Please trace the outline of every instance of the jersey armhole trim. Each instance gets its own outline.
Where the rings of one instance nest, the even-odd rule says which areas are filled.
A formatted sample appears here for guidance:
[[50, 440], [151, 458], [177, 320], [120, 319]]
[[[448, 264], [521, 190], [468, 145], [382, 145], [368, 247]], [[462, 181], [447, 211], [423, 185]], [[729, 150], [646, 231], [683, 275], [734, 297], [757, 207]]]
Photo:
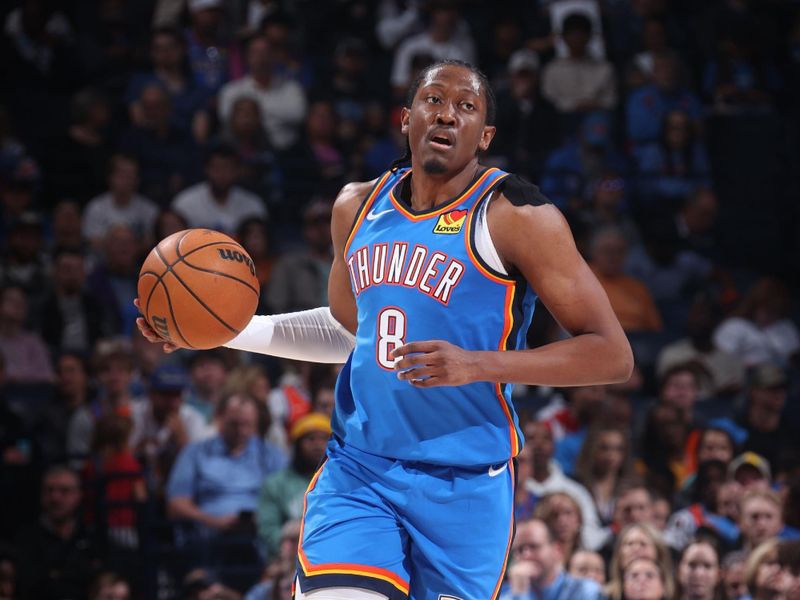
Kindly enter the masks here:
[[468, 255], [476, 268], [485, 276], [489, 279], [498, 283], [505, 285], [515, 284], [516, 280], [513, 276], [500, 272], [487, 263], [480, 253], [476, 243], [476, 230], [480, 227], [479, 220], [484, 207], [488, 210], [488, 202], [491, 201], [498, 186], [506, 178], [504, 177], [497, 180], [484, 194], [472, 208], [470, 213], [467, 218], [467, 230], [465, 236], [465, 241]]
[[343, 250], [343, 258], [346, 258], [352, 240], [364, 219], [369, 209], [380, 191], [384, 186], [389, 178], [393, 173], [390, 171], [386, 171], [373, 186], [362, 202], [351, 225]]

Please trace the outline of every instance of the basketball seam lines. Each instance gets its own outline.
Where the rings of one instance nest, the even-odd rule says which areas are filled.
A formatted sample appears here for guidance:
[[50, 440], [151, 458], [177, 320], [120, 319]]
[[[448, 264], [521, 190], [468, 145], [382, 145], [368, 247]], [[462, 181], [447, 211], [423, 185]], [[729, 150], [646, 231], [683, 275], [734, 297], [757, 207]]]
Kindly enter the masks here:
[[[180, 277], [174, 270], [172, 267], [179, 262], [183, 262], [183, 257], [179, 254], [180, 259], [171, 265], [170, 266], [165, 259], [156, 245], [156, 251], [158, 255], [167, 267], [167, 272], [170, 272], [198, 303], [202, 306], [215, 318], [224, 326], [233, 333], [238, 335], [239, 331], [231, 327], [203, 302], [185, 282]], [[178, 251], [177, 244], [176, 246], [176, 251]], [[175, 321], [173, 315], [173, 323]]]
[[183, 257], [182, 262], [189, 267], [190, 267], [199, 271], [216, 275], [234, 280], [240, 283], [248, 288], [255, 293], [258, 298], [259, 295], [258, 291], [252, 286], [243, 280], [235, 276], [231, 275], [225, 273], [199, 267], [190, 263]]
[[195, 347], [188, 342], [186, 338], [180, 330], [179, 324], [175, 318], [174, 313], [169, 294], [167, 287], [162, 279], [159, 283], [164, 287], [165, 295], [168, 305], [170, 312], [171, 317], [177, 333], [190, 349]]

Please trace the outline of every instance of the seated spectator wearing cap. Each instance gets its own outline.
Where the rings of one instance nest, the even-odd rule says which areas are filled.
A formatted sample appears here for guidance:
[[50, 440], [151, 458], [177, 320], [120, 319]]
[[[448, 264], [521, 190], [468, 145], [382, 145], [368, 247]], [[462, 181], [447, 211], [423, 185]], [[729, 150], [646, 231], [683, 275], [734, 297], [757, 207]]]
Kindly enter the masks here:
[[263, 200], [235, 184], [238, 180], [239, 158], [235, 150], [227, 146], [216, 146], [209, 151], [205, 163], [205, 180], [183, 191], [174, 198], [172, 208], [185, 218], [190, 227], [195, 228], [205, 227], [234, 235], [239, 225], [246, 219], [252, 217], [265, 218], [267, 213]]
[[292, 443], [293, 457], [289, 466], [271, 475], [265, 480], [260, 492], [257, 519], [260, 538], [270, 557], [278, 550], [282, 526], [289, 520], [302, 518], [305, 493], [315, 471], [319, 468], [325, 455], [326, 446], [331, 433], [330, 420], [327, 416], [317, 413], [310, 413], [297, 419], [290, 429], [290, 439]]
[[512, 547], [512, 563], [508, 570], [509, 589], [500, 596], [500, 600], [534, 600], [538, 598], [546, 598], [550, 600], [599, 600], [604, 598], [600, 585], [595, 581], [574, 576], [564, 571], [564, 555], [562, 547], [544, 521], [537, 519], [532, 519], [518, 525]]
[[109, 159], [108, 190], [90, 201], [83, 215], [83, 232], [95, 249], [99, 250], [108, 231], [114, 225], [123, 224], [129, 227], [141, 240], [144, 247], [149, 247], [153, 242], [152, 233], [155, 220], [158, 214], [158, 208], [150, 199], [138, 194], [139, 180], [139, 163], [135, 157], [122, 154], [115, 154]]
[[616, 106], [617, 96], [614, 70], [610, 62], [593, 57], [588, 53], [588, 46], [592, 36], [592, 22], [584, 13], [575, 12], [566, 16], [563, 22], [561, 35], [568, 50], [568, 56], [556, 58], [545, 67], [542, 80], [543, 95], [562, 113], [588, 112], [599, 110], [611, 110]]
[[168, 514], [174, 519], [191, 521], [206, 532], [223, 532], [234, 527], [240, 519], [240, 513], [257, 510], [259, 490], [265, 477], [285, 466], [286, 458], [282, 451], [257, 437], [260, 405], [252, 397], [239, 393], [225, 397], [218, 407], [219, 433], [207, 439], [189, 444], [179, 454], [167, 484]]
[[183, 396], [189, 385], [189, 377], [181, 367], [166, 365], [158, 368], [152, 375], [149, 382], [148, 402], [136, 402], [132, 407], [131, 415], [133, 426], [130, 443], [135, 452], [149, 468], [154, 477], [157, 489], [161, 489], [179, 452], [189, 443], [199, 441], [212, 433], [203, 415], [193, 408], [183, 402]]
[[562, 209], [579, 210], [583, 205], [587, 182], [597, 179], [610, 170], [624, 175], [628, 170], [627, 161], [614, 149], [610, 119], [605, 113], [587, 113], [582, 119], [578, 135], [568, 139], [547, 157], [541, 181], [541, 191], [557, 206]]
[[0, 290], [0, 352], [3, 356], [5, 367], [5, 375], [8, 381], [23, 383], [50, 382], [54, 380], [54, 373], [50, 357], [44, 342], [37, 333], [27, 330], [25, 326], [28, 314], [28, 300], [23, 290], [18, 287], [7, 287]]
[[762, 364], [752, 368], [750, 374], [750, 385], [746, 396], [744, 413], [739, 422], [747, 431], [748, 435], [742, 450], [754, 452], [764, 457], [772, 467], [777, 466], [780, 451], [792, 448], [796, 449], [800, 448], [800, 442], [796, 433], [782, 417], [788, 399], [788, 380], [785, 370], [771, 364]]
[[520, 49], [513, 53], [508, 63], [509, 85], [497, 91], [497, 101], [496, 134], [488, 151], [498, 166], [522, 175], [533, 181], [539, 181], [547, 155], [555, 148], [559, 140], [557, 113], [551, 103], [541, 95], [539, 83], [540, 62], [537, 53], [528, 49]]

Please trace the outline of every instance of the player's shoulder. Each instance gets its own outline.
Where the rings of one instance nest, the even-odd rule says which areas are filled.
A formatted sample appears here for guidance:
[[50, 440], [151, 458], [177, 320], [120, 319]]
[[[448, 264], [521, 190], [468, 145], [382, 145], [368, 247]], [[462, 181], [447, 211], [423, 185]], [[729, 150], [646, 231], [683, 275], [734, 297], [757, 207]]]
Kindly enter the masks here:
[[498, 185], [497, 189], [501, 196], [514, 206], [540, 206], [552, 203], [540, 190], [540, 188], [523, 177], [513, 173], [509, 173]]
[[510, 226], [522, 222], [530, 226], [546, 227], [550, 225], [560, 224], [563, 220], [563, 215], [547, 197], [540, 191], [538, 187], [523, 177], [510, 173], [497, 187], [498, 193], [490, 206], [490, 221], [500, 221]]
[[333, 208], [333, 215], [334, 221], [347, 223], [349, 227], [362, 204], [379, 179], [374, 179], [370, 181], [356, 182], [351, 182], [344, 185], [339, 192], [335, 200]]

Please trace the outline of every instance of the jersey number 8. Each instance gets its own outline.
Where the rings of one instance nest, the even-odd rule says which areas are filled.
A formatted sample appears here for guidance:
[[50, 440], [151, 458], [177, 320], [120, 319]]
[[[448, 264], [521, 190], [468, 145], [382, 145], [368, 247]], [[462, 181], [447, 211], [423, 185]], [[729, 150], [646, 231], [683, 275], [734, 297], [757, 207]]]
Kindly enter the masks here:
[[383, 368], [389, 370], [394, 370], [395, 359], [390, 358], [390, 353], [396, 348], [405, 344], [406, 324], [406, 315], [402, 310], [396, 307], [386, 307], [379, 312], [377, 326], [377, 338], [376, 351], [378, 364]]

